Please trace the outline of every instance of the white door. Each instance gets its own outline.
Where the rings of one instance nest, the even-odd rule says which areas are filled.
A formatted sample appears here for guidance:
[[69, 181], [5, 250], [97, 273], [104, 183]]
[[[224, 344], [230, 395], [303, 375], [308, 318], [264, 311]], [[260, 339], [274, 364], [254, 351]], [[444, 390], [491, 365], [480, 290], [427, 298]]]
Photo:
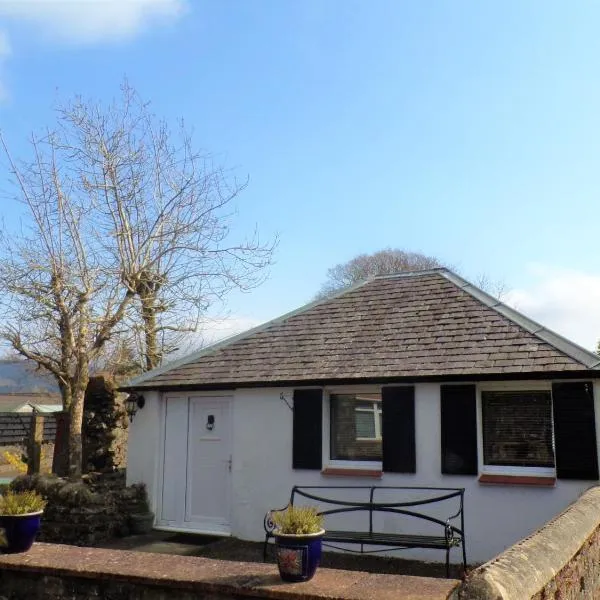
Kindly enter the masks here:
[[158, 525], [166, 529], [185, 530], [207, 533], [230, 534], [231, 472], [231, 399], [227, 397], [169, 397], [165, 398], [162, 483]]
[[163, 470], [162, 484], [158, 525], [169, 527], [180, 527], [183, 519], [183, 496], [185, 492], [185, 487], [187, 440], [188, 404], [188, 397], [166, 397], [165, 402], [165, 425], [164, 429]]
[[230, 533], [231, 475], [231, 403], [228, 397], [193, 397], [189, 399], [187, 473], [184, 522], [187, 528], [205, 532]]

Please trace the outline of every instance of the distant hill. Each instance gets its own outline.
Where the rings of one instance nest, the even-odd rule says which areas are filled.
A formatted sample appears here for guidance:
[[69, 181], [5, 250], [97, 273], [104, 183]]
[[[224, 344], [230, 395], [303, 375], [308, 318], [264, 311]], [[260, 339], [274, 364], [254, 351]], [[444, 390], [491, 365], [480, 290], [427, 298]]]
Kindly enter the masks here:
[[5, 359], [0, 361], [0, 394], [4, 393], [19, 392], [50, 392], [57, 393], [59, 390], [53, 378], [46, 373], [36, 369], [35, 364], [30, 361]]

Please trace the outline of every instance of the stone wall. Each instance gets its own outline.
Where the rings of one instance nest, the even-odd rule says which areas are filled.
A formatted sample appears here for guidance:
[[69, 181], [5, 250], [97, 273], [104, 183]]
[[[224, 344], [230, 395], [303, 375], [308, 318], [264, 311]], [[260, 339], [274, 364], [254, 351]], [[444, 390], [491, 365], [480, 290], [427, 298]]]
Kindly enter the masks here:
[[77, 545], [82, 546], [95, 545], [104, 541], [129, 534], [129, 518], [131, 514], [147, 511], [147, 501], [145, 489], [140, 485], [125, 487], [125, 477], [123, 472], [96, 474], [84, 476], [81, 481], [73, 482], [54, 476], [35, 475], [31, 476], [21, 476], [11, 483], [11, 488], [18, 490], [35, 489], [47, 498], [48, 502], [42, 521], [42, 526], [38, 539], [42, 541]]
[[204, 558], [89, 548], [84, 548], [36, 543], [27, 554], [0, 555], [0, 600], [86, 600], [93, 598], [116, 600], [220, 600], [244, 598], [265, 598], [285, 600], [357, 600], [365, 599], [446, 600], [457, 582], [453, 580], [378, 574], [320, 568], [313, 580], [305, 583], [291, 584], [282, 582], [274, 564], [212, 560]]
[[86, 391], [84, 410], [83, 431], [83, 459], [84, 471], [107, 471], [126, 467], [127, 435], [129, 422], [124, 407], [124, 401], [127, 394], [117, 392], [115, 383], [109, 375], [100, 375], [91, 378]]
[[[125, 467], [127, 460], [127, 442], [129, 421], [124, 407], [127, 394], [118, 392], [114, 379], [108, 374], [102, 374], [97, 376], [91, 377], [86, 390], [82, 428], [82, 469], [84, 473], [93, 472], [108, 472]], [[70, 415], [66, 412], [55, 413], [56, 423], [55, 453], [52, 469], [54, 473], [65, 476], [69, 473], [69, 458], [68, 437]]]
[[474, 570], [456, 593], [458, 600], [584, 600], [600, 598], [600, 487], [594, 487], [587, 491], [562, 513], [536, 532], [507, 550], [491, 561]]

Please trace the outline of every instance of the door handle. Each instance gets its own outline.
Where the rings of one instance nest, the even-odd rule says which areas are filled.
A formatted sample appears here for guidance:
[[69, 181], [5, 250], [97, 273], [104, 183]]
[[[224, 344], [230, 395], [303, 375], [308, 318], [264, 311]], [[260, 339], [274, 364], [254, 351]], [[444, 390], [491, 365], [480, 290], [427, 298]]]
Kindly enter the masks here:
[[230, 473], [232, 470], [232, 455], [229, 456], [228, 465], [228, 469]]

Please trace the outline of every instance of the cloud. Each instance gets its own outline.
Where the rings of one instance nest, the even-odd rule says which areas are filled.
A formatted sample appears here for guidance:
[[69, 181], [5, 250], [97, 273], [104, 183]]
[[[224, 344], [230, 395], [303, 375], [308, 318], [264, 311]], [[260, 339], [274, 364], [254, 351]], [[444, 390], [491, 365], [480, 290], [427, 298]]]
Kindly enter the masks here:
[[131, 38], [151, 25], [170, 21], [180, 16], [186, 8], [187, 0], [0, 0], [0, 16], [9, 22], [26, 23], [34, 27], [37, 33], [66, 42], [90, 44], [105, 41], [118, 40]]
[[216, 318], [218, 317], [205, 318], [201, 323], [196, 332], [187, 334], [181, 341], [177, 350], [169, 356], [169, 360], [172, 360], [183, 357], [202, 348], [231, 337], [255, 327], [262, 323], [260, 320], [248, 317], [236, 316]]
[[210, 344], [223, 339], [228, 338], [255, 327], [261, 323], [259, 320], [247, 317], [233, 316], [227, 318], [207, 320], [202, 324], [202, 334], [206, 344]]
[[503, 298], [504, 302], [556, 332], [590, 350], [594, 350], [600, 337], [600, 275], [574, 270], [558, 269], [542, 265], [531, 265], [529, 269], [531, 276], [531, 283], [524, 287], [509, 291]]

